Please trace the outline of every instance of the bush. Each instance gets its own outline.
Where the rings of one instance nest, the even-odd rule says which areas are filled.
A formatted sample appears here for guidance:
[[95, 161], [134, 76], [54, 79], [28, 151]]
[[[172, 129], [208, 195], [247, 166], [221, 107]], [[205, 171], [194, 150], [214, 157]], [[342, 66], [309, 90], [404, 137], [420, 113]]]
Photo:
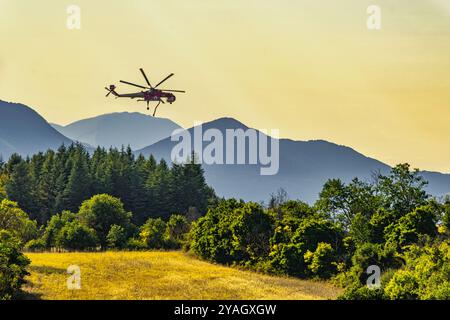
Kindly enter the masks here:
[[29, 251], [43, 251], [46, 249], [46, 245], [44, 240], [42, 239], [33, 239], [26, 243], [24, 248]]
[[165, 247], [165, 242], [164, 235], [166, 228], [166, 224], [161, 218], [155, 219], [151, 218], [141, 227], [139, 236], [142, 242], [147, 248], [156, 249], [161, 249]]
[[274, 228], [274, 218], [259, 205], [254, 203], [244, 203], [231, 199], [219, 203], [217, 207], [211, 210], [194, 224], [190, 236], [192, 240], [191, 245], [192, 250], [203, 258], [220, 263], [248, 265], [255, 265], [267, 259], [270, 251], [270, 238], [272, 237]]
[[126, 248], [130, 250], [139, 250], [137, 251], [145, 250], [147, 249], [147, 245], [141, 239], [131, 238], [130, 240], [129, 238], [126, 244]]
[[56, 246], [72, 250], [80, 250], [93, 249], [97, 247], [98, 240], [94, 230], [82, 224], [76, 220], [66, 224], [60, 231], [56, 239]]
[[194, 223], [189, 236], [191, 240], [191, 249], [202, 258], [215, 262], [228, 264], [239, 260], [235, 252], [232, 242], [233, 236], [231, 228], [231, 224], [235, 218], [235, 213], [236, 209], [244, 207], [245, 203], [232, 199], [220, 201], [216, 207], [209, 210], [207, 214]]
[[60, 233], [61, 229], [67, 224], [75, 220], [77, 215], [69, 211], [64, 211], [60, 214], [54, 215], [48, 222], [43, 235], [42, 239], [44, 242], [46, 248], [51, 248], [57, 246], [56, 242], [57, 238]]
[[110, 230], [107, 236], [107, 243], [109, 248], [120, 249], [121, 249], [125, 247], [127, 243], [127, 234], [126, 230], [122, 227], [117, 225], [113, 225]]
[[131, 213], [126, 212], [120, 199], [111, 196], [106, 194], [103, 194], [94, 196], [90, 199], [85, 201], [81, 206], [78, 215], [78, 217], [84, 225], [95, 230], [97, 237], [102, 248], [107, 247], [107, 236], [112, 226], [117, 225], [126, 229], [130, 228], [131, 222]]
[[282, 243], [273, 245], [272, 249], [269, 256], [270, 260], [270, 271], [274, 273], [279, 273], [288, 275], [301, 276], [305, 276], [305, 267], [304, 256], [305, 252], [303, 243], [295, 243], [297, 244], [290, 243], [288, 244]]
[[371, 289], [366, 286], [351, 286], [337, 299], [342, 300], [384, 300], [385, 298], [384, 292], [382, 288], [376, 289]]
[[172, 215], [169, 220], [166, 226], [165, 238], [168, 246], [175, 249], [181, 248], [184, 243], [185, 243], [187, 234], [189, 231], [190, 226], [188, 222], [187, 218], [181, 215]]
[[437, 216], [435, 209], [432, 205], [428, 205], [417, 208], [399, 219], [398, 223], [389, 225], [386, 229], [385, 236], [386, 241], [401, 247], [410, 244], [417, 243], [422, 235], [428, 235], [433, 237], [437, 235]]
[[36, 237], [37, 235], [37, 225], [35, 221], [31, 221], [26, 213], [19, 207], [17, 203], [5, 199], [0, 202], [0, 229], [6, 230], [11, 232], [14, 236], [18, 238], [24, 243]]
[[313, 275], [324, 279], [329, 278], [336, 273], [337, 269], [336, 255], [334, 250], [330, 244], [321, 242], [318, 245], [314, 252], [308, 250], [304, 255], [304, 259], [307, 264], [308, 268]]
[[418, 280], [412, 271], [404, 270], [398, 270], [394, 275], [390, 282], [387, 285], [385, 289], [386, 295], [392, 300], [400, 300], [398, 299], [406, 300], [410, 300], [419, 298], [418, 292], [419, 288]]
[[238, 256], [240, 261], [244, 261], [252, 263], [267, 259], [270, 251], [270, 239], [272, 236], [274, 229], [274, 218], [266, 212], [260, 205], [253, 203], [249, 203], [244, 206], [235, 210], [233, 222], [230, 227], [233, 237], [232, 245], [234, 250]]
[[20, 251], [20, 241], [14, 238], [10, 232], [0, 230], [0, 300], [11, 299], [17, 294], [21, 286], [25, 282], [24, 278], [28, 273], [26, 269], [30, 262]]

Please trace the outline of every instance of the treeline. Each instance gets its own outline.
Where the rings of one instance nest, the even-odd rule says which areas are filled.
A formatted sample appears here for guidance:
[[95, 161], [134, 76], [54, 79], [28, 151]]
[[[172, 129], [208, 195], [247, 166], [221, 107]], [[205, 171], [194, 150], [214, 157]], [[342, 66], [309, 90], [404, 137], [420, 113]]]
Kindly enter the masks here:
[[0, 202], [0, 300], [14, 298], [19, 293], [25, 277], [28, 273], [27, 268], [30, 262], [22, 253], [23, 249], [34, 251], [48, 251], [52, 250], [63, 251], [94, 251], [110, 249], [121, 250], [179, 249], [186, 243], [187, 235], [190, 229], [190, 222], [186, 215], [171, 215], [167, 222], [160, 218], [150, 218], [141, 226], [134, 225], [132, 221], [133, 214], [125, 210], [124, 206], [120, 199], [102, 193], [84, 201], [77, 212], [65, 210], [58, 214], [53, 215], [46, 225], [38, 227], [36, 221], [32, 221], [26, 213], [15, 202], [5, 199]]
[[[15, 156], [2, 166], [0, 194], [0, 230], [8, 230], [0, 232], [0, 297], [10, 297], [21, 286], [28, 262], [20, 252], [23, 247], [29, 250], [102, 250], [106, 249], [127, 250], [178, 249], [182, 247], [209, 261], [252, 269], [268, 273], [307, 278], [325, 279], [346, 288], [340, 299], [450, 299], [450, 198], [438, 199], [430, 197], [425, 190], [427, 182], [406, 164], [395, 166], [389, 175], [377, 175], [369, 182], [356, 179], [347, 184], [335, 178], [326, 182], [316, 203], [312, 205], [296, 200], [289, 200], [286, 193], [281, 190], [270, 199], [267, 205], [228, 199], [217, 199], [212, 191], [204, 182], [202, 169], [193, 161], [185, 165], [175, 165], [169, 169], [164, 162], [157, 164], [153, 159], [135, 158], [129, 150], [107, 152], [99, 148], [91, 157], [79, 145], [36, 156], [46, 158], [39, 170], [35, 170], [37, 158], [21, 159]], [[56, 206], [45, 223], [35, 221], [42, 209], [30, 214], [10, 198], [20, 186], [32, 197], [35, 204], [52, 203]], [[63, 187], [54, 190], [52, 201], [46, 203], [43, 188], [47, 161], [54, 163], [52, 172], [58, 172], [58, 163], [64, 163], [68, 171]], [[134, 180], [138, 169], [147, 168], [139, 186], [144, 198], [118, 190], [121, 185], [103, 181], [117, 181], [110, 177]], [[91, 193], [70, 202], [66, 196], [81, 191], [80, 180], [78, 160], [86, 163], [83, 179]], [[58, 207], [61, 198], [73, 208]], [[66, 155], [66, 161], [47, 160]], [[89, 195], [107, 189], [116, 196], [105, 193]], [[156, 191], [168, 197], [154, 197]], [[137, 214], [131, 208], [142, 208]], [[22, 177], [20, 169], [29, 176]], [[136, 205], [140, 203], [145, 203], [144, 208]], [[121, 166], [112, 165], [116, 160]]]
[[56, 152], [50, 150], [25, 159], [18, 155], [14, 155], [5, 163], [0, 163], [0, 198], [6, 198], [17, 203], [34, 220], [40, 225], [45, 225], [54, 215], [66, 210], [76, 213], [82, 202], [98, 194], [108, 194], [121, 199], [127, 211], [133, 212], [133, 223], [141, 226], [149, 217], [159, 217], [167, 220], [172, 213], [186, 214], [190, 209], [201, 213], [205, 212], [210, 201], [215, 199], [214, 191], [206, 185], [202, 167], [193, 160], [184, 165], [173, 164], [170, 168], [164, 160], [157, 163], [153, 157], [147, 159], [141, 155], [136, 157], [130, 148], [120, 150], [97, 148], [91, 156], [81, 144], [60, 147]]
[[312, 206], [300, 201], [287, 200], [285, 193], [281, 192], [271, 198], [269, 209], [258, 204], [232, 200], [223, 201], [195, 223], [189, 236], [191, 249], [202, 258], [215, 262], [246, 267], [275, 274], [282, 274], [305, 278], [328, 279], [347, 289], [340, 299], [450, 299], [450, 231], [450, 198], [439, 202], [428, 195], [424, 190], [426, 183], [416, 171], [410, 171], [409, 165], [404, 164], [394, 168], [389, 176], [379, 175], [370, 183], [356, 179], [346, 185], [340, 180], [329, 180], [324, 186], [318, 201]]

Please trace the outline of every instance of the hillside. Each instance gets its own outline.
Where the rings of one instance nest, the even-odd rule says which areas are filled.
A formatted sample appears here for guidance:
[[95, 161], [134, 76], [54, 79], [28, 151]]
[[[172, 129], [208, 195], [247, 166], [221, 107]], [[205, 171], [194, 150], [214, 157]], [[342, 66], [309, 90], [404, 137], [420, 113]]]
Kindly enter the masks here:
[[47, 123], [47, 121], [32, 109], [22, 104], [10, 103], [0, 100], [0, 154], [4, 159], [8, 159], [12, 153], [18, 153], [24, 156], [31, 155], [41, 151], [45, 151], [48, 149], [55, 149], [64, 144], [69, 145], [72, 141], [60, 133]]
[[[289, 278], [273, 277], [216, 265], [201, 261], [180, 252], [105, 252], [103, 253], [48, 253], [26, 254], [31, 260], [29, 283], [24, 287], [29, 299], [50, 299], [54, 300], [69, 299], [88, 299], [100, 300], [105, 299], [150, 300], [158, 299], [167, 300], [178, 299], [182, 300], [213, 299], [235, 300], [290, 299], [294, 300], [311, 299], [334, 299], [341, 291], [328, 284]], [[66, 270], [69, 265], [79, 265], [81, 272], [81, 291], [66, 290], [67, 274]]]
[[169, 119], [161, 118], [155, 118], [151, 116], [139, 113], [132, 113], [124, 112], [122, 113], [112, 113], [99, 116], [74, 122], [66, 126], [52, 124], [54, 128], [66, 136], [74, 140], [83, 142], [95, 147], [99, 146], [107, 148], [114, 147], [120, 148], [129, 145], [134, 150], [145, 147], [171, 135], [174, 130], [181, 127]]

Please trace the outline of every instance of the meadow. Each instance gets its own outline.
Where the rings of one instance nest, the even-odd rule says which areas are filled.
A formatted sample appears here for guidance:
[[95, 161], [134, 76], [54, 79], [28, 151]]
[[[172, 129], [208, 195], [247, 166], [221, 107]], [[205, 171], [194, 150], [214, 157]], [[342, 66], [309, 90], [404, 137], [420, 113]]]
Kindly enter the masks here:
[[[69, 299], [94, 300], [112, 299], [131, 300], [164, 300], [179, 299], [198, 300], [202, 299], [211, 300], [217, 299], [236, 300], [278, 299], [301, 300], [334, 299], [340, 294], [340, 290], [325, 282], [270, 276], [204, 262], [181, 251], [165, 252], [154, 251], [148, 252], [111, 252], [96, 253], [26, 253], [27, 257], [32, 261], [28, 269], [30, 274], [27, 278], [27, 283], [23, 288], [28, 299], [36, 299], [65, 300]], [[81, 290], [68, 290], [67, 283], [68, 275], [67, 268], [71, 265], [78, 265], [81, 271]]]

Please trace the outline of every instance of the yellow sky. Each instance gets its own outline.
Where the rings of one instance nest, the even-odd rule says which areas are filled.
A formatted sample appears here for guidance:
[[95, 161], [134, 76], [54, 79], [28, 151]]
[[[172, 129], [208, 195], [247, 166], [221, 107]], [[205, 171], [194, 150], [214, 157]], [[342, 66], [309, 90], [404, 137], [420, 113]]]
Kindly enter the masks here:
[[[450, 0], [282, 0], [274, 1], [252, 0], [94, 0], [39, 0], [0, 0], [0, 99], [22, 103], [32, 106], [49, 121], [64, 124], [80, 119], [110, 112], [129, 111], [146, 112], [143, 104], [128, 100], [106, 99], [103, 87], [122, 79], [143, 84], [138, 68], [143, 66], [154, 84], [171, 72], [177, 74], [164, 87], [188, 90], [185, 96], [179, 95], [176, 104], [161, 107], [158, 115], [169, 118], [188, 128], [196, 121], [207, 121], [223, 116], [234, 117], [252, 127], [269, 129], [278, 128], [282, 136], [300, 140], [323, 139], [350, 146], [365, 154], [390, 164], [408, 162], [422, 169], [450, 172]], [[380, 5], [382, 12], [382, 31], [371, 31], [366, 28], [367, 8], [371, 4]], [[81, 7], [81, 30], [66, 29], [67, 7], [73, 3]], [[132, 91], [132, 87], [118, 85], [118, 92]]]

